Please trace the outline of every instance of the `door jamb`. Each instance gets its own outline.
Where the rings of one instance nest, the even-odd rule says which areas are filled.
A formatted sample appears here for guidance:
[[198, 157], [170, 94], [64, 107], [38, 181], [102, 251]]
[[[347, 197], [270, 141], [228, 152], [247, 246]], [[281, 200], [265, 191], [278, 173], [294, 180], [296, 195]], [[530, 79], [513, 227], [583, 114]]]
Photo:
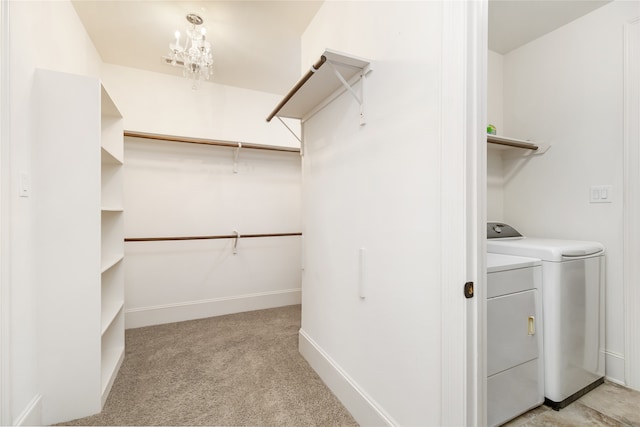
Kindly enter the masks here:
[[[625, 372], [624, 379], [627, 386], [636, 389], [640, 389], [640, 368], [636, 365], [640, 357], [640, 334], [635, 326], [640, 322], [640, 269], [637, 261], [640, 257], [640, 175], [639, 171], [640, 165], [640, 81], [638, 77], [640, 69], [640, 59], [637, 54], [637, 50], [640, 44], [640, 17], [625, 24], [624, 33], [624, 189], [624, 220], [623, 245], [624, 249], [623, 262], [624, 310], [625, 334]], [[634, 28], [636, 33], [635, 40], [633, 36]]]
[[11, 402], [11, 363], [10, 342], [11, 338], [10, 287], [11, 278], [10, 271], [11, 262], [10, 255], [10, 228], [11, 196], [10, 131], [9, 54], [10, 50], [9, 39], [9, 0], [0, 0], [0, 425], [12, 425]]
[[[488, 12], [487, 0], [472, 2], [443, 2], [442, 38], [441, 125], [441, 220], [441, 304], [442, 308], [441, 371], [441, 426], [486, 425], [486, 353], [484, 349], [485, 319], [485, 243], [484, 234], [486, 219], [486, 137], [483, 130], [486, 119], [486, 71]], [[464, 282], [475, 282], [475, 296], [465, 300], [463, 293]]]

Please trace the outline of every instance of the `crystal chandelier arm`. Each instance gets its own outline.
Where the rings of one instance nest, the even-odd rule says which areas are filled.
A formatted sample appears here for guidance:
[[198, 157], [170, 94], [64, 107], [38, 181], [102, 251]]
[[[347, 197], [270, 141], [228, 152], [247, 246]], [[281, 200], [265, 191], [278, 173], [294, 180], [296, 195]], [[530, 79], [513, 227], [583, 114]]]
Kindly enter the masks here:
[[186, 32], [184, 46], [180, 46], [180, 31], [175, 31], [175, 43], [169, 43], [170, 51], [171, 65], [176, 66], [179, 60], [183, 68], [183, 76], [193, 79], [193, 84], [192, 88], [195, 90], [201, 80], [208, 80], [213, 71], [212, 68], [213, 60], [210, 42], [206, 40], [206, 28], [200, 26], [204, 21], [201, 17], [195, 14], [190, 14], [186, 17], [191, 26]]

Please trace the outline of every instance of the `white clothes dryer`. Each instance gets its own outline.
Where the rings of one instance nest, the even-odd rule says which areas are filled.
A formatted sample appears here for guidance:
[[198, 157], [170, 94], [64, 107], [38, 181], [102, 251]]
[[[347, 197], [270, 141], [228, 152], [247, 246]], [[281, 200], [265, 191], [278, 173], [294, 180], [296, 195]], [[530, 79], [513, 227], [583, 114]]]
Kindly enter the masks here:
[[542, 336], [543, 324], [540, 293], [541, 283], [541, 261], [537, 259], [487, 253], [487, 419], [489, 427], [498, 426], [542, 404], [544, 400], [543, 342]]
[[545, 404], [559, 410], [599, 385], [604, 381], [605, 368], [604, 345], [604, 246], [597, 242], [524, 237], [511, 226], [492, 222], [487, 225], [487, 252], [536, 258], [542, 260], [542, 306], [544, 321], [543, 332], [545, 383]]

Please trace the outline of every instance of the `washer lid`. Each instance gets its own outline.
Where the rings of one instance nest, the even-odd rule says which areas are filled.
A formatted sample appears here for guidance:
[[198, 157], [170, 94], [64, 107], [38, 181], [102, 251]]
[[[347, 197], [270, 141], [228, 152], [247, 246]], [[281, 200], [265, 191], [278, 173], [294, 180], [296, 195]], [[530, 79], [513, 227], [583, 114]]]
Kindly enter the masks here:
[[499, 254], [487, 253], [487, 273], [492, 273], [502, 271], [511, 270], [542, 265], [540, 259], [517, 256]]
[[565, 260], [583, 257], [599, 255], [604, 253], [604, 246], [598, 242], [567, 240], [536, 238], [524, 238], [520, 239], [510, 239], [506, 240], [498, 239], [491, 239], [487, 240], [487, 252], [538, 258], [546, 261], [552, 261], [559, 262]]

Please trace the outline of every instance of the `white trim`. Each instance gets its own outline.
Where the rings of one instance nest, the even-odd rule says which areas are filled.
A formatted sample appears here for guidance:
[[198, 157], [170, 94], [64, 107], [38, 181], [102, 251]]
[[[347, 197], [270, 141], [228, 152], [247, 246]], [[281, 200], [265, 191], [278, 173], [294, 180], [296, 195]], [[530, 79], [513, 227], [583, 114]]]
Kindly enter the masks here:
[[[441, 122], [440, 126], [441, 190], [440, 210], [441, 280], [441, 426], [484, 425], [484, 392], [486, 380], [482, 375], [485, 359], [484, 354], [479, 351], [479, 334], [483, 329], [483, 279], [482, 234], [485, 214], [483, 200], [487, 190], [481, 188], [486, 175], [486, 166], [480, 163], [487, 158], [481, 131], [486, 107], [486, 98], [484, 94], [484, 74], [486, 51], [487, 5], [485, 0], [477, 2], [443, 2], [442, 35]], [[463, 288], [466, 281], [475, 282], [475, 297], [465, 300]]]
[[128, 329], [161, 324], [177, 322], [249, 311], [301, 304], [301, 288], [291, 289], [210, 299], [129, 309], [125, 309], [125, 328]]
[[468, 2], [467, 31], [467, 102], [466, 109], [467, 119], [466, 164], [468, 169], [466, 210], [467, 214], [467, 277], [475, 282], [475, 299], [467, 306], [467, 426], [486, 426], [487, 420], [486, 319], [486, 271], [487, 173], [487, 146], [486, 141], [487, 103], [488, 9], [488, 0]]
[[[636, 327], [640, 322], [640, 265], [637, 261], [640, 257], [640, 121], [640, 63], [637, 53], [640, 46], [640, 17], [625, 24], [624, 33], [624, 189], [624, 271], [624, 307], [625, 329], [625, 381], [628, 386], [640, 390], [640, 366], [637, 362], [640, 358], [640, 330]], [[631, 35], [635, 31], [635, 40]]]
[[10, 425], [12, 413], [11, 408], [11, 358], [10, 347], [11, 325], [10, 300], [11, 296], [10, 287], [10, 260], [11, 222], [10, 218], [11, 206], [10, 127], [10, 97], [9, 54], [10, 50], [9, 39], [9, 23], [10, 5], [8, 0], [0, 0], [0, 425]]
[[42, 396], [39, 394], [33, 398], [27, 406], [17, 418], [11, 425], [20, 426], [37, 426], [42, 425]]
[[359, 424], [365, 426], [395, 426], [400, 425], [386, 414], [378, 404], [361, 389], [358, 385], [304, 330], [300, 329], [299, 334], [299, 351], [313, 369], [348, 410]]
[[626, 385], [624, 380], [625, 366], [625, 358], [623, 354], [618, 353], [610, 351], [604, 351], [605, 358], [606, 374], [605, 378], [609, 381], [616, 383], [620, 385]]

